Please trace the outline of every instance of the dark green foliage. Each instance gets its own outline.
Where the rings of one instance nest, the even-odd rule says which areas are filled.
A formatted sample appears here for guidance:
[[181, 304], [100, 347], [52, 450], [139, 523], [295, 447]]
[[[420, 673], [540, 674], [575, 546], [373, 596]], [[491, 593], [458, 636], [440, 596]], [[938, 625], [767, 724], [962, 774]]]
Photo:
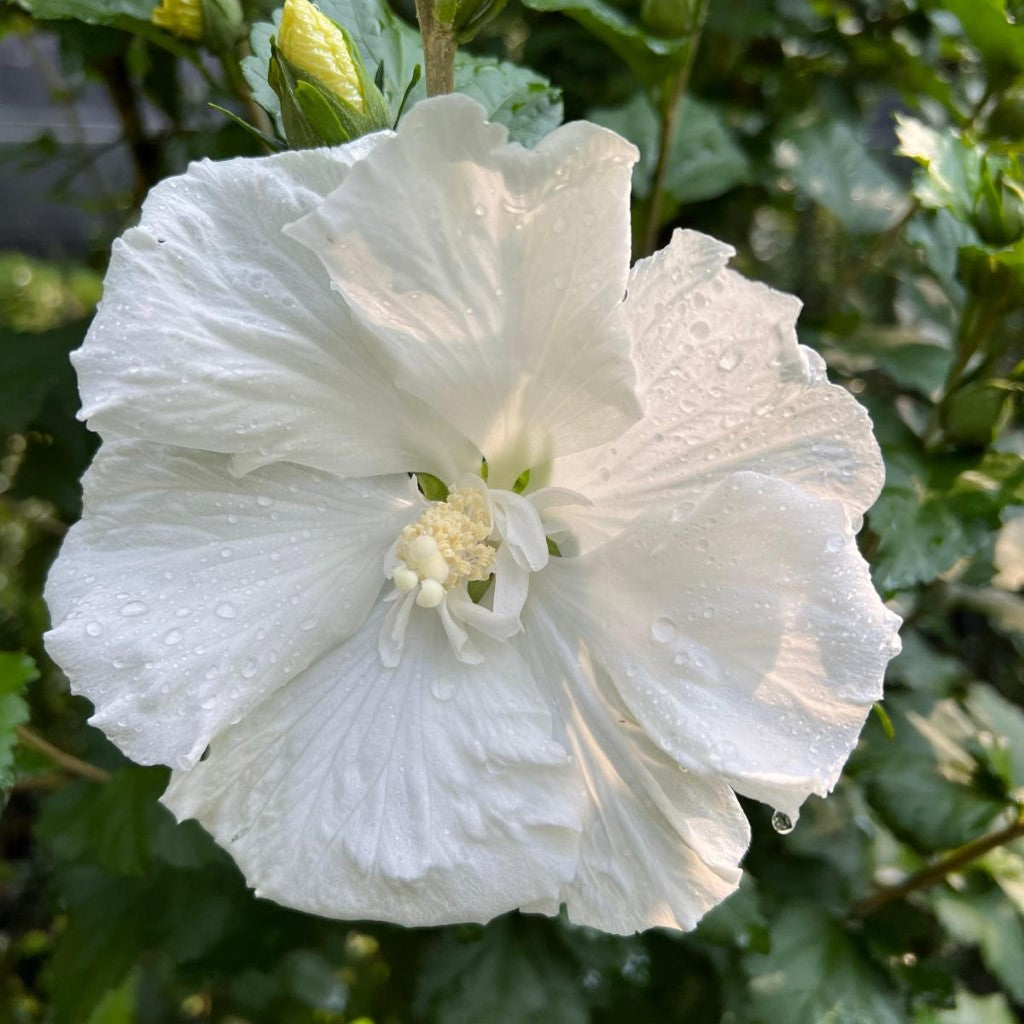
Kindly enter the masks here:
[[[187, 43], [150, 23], [155, 0], [23, 0], [0, 7], [2, 40], [48, 55], [38, 88], [69, 116], [88, 95], [109, 98], [122, 176], [100, 174], [107, 151], [52, 129], [3, 150], [23, 189], [47, 188], [85, 223], [79, 242], [0, 256], [0, 787], [7, 802], [0, 833], [0, 1021], [23, 1024], [669, 1024], [1009, 1024], [1024, 1019], [1024, 838], [1006, 840], [909, 893], [865, 904], [874, 893], [1014, 822], [1024, 802], [1024, 529], [1024, 427], [1019, 416], [1024, 385], [1024, 8], [1011, 0], [710, 0], [575, 0], [511, 0], [458, 57], [455, 83], [530, 146], [568, 117], [586, 116], [627, 136], [641, 151], [634, 178], [637, 258], [679, 226], [708, 231], [736, 247], [736, 269], [801, 297], [800, 336], [870, 411], [884, 455], [887, 481], [858, 538], [876, 584], [906, 621], [903, 653], [890, 665], [884, 701], [829, 800], [810, 799], [791, 834], [773, 831], [770, 809], [746, 803], [754, 834], [741, 888], [687, 936], [661, 931], [621, 939], [552, 919], [513, 914], [487, 925], [420, 930], [313, 918], [255, 898], [232, 862], [194, 822], [176, 823], [160, 803], [167, 769], [131, 765], [86, 722], [90, 711], [44, 654], [43, 580], [63, 534], [79, 513], [78, 480], [98, 442], [82, 423], [69, 354], [82, 340], [112, 239], [132, 223], [147, 189], [194, 158], [252, 155], [264, 148], [330, 142], [352, 127], [292, 72], [282, 114], [280, 69], [270, 70], [278, 2], [250, 0], [242, 5], [251, 52], [240, 65], [224, 42]], [[323, 0], [321, 9], [346, 30], [383, 98], [378, 120], [390, 124], [425, 94], [412, 0]], [[443, 496], [442, 481], [423, 477], [424, 494]], [[209, 103], [256, 127], [252, 135]], [[673, 135], [661, 162], [663, 123]]]

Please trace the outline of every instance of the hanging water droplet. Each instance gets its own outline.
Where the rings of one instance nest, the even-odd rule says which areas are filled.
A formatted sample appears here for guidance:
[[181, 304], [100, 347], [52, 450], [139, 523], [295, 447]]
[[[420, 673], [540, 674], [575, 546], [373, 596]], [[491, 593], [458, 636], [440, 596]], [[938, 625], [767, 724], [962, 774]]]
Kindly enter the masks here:
[[794, 824], [791, 818], [786, 814], [777, 810], [772, 813], [771, 823], [773, 828], [778, 834], [785, 835], [791, 833], [794, 829]]

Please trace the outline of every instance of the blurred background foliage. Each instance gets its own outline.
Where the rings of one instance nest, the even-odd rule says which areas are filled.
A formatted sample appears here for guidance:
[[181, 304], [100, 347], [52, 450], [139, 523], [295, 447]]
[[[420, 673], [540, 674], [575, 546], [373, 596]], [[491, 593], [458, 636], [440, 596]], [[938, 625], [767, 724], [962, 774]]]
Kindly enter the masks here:
[[[87, 721], [89, 704], [73, 696], [40, 645], [48, 617], [40, 596], [46, 570], [79, 506], [78, 479], [97, 441], [76, 419], [77, 396], [67, 354], [79, 344], [99, 296], [110, 241], [134, 220], [149, 186], [198, 158], [263, 153], [263, 143], [212, 103], [274, 133], [275, 98], [265, 86], [275, 0], [246, 0], [240, 41], [177, 39], [150, 22], [154, 0], [23, 0], [0, 6], [0, 700], [0, 776], [6, 807], [0, 826], [0, 1021], [90, 1024], [359, 1022], [363, 1024], [583, 1024], [629, 1020], [740, 1024], [1004, 1024], [1024, 1019], [1024, 435], [1020, 418], [1024, 357], [1024, 7], [1019, 0], [710, 0], [511, 0], [460, 56], [457, 86], [474, 94], [527, 145], [565, 118], [588, 117], [630, 136], [643, 153], [635, 175], [636, 255], [645, 254], [677, 225], [705, 230], [734, 244], [738, 269], [802, 297], [801, 337], [873, 414], [889, 477], [859, 539], [879, 588], [906, 620], [903, 652], [892, 665], [885, 698], [830, 801], [811, 800], [795, 830], [750, 803], [755, 836], [742, 889], [690, 933], [613, 938], [559, 921], [513, 915], [486, 926], [418, 930], [316, 919], [253, 898], [231, 862], [194, 823], [177, 826], [157, 802], [167, 772], [130, 765]], [[417, 60], [411, 0], [326, 0], [321, 7], [348, 28], [395, 114]]]

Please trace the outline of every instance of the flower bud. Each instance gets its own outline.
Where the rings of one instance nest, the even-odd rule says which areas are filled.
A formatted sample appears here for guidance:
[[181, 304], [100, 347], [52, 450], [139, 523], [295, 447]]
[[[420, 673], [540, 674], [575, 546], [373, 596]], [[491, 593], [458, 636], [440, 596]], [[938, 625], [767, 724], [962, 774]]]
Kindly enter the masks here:
[[276, 39], [272, 43], [268, 81], [280, 100], [282, 120], [288, 144], [296, 149], [339, 144], [391, 126], [387, 102], [364, 67], [354, 42], [343, 28], [320, 12], [309, 0], [286, 0]]
[[202, 0], [162, 0], [161, 4], [151, 13], [151, 21], [159, 27], [174, 35], [185, 39], [199, 41], [203, 35], [203, 23]]
[[694, 3], [689, 0], [643, 0], [640, 13], [641, 25], [648, 31], [660, 36], [673, 37], [683, 36], [694, 31]]
[[178, 37], [194, 41], [202, 41], [216, 53], [230, 50], [237, 42], [244, 30], [244, 18], [239, 0], [162, 0], [161, 4], [152, 12], [151, 19], [153, 23]]
[[334, 95], [359, 112], [364, 110], [365, 102], [351, 49], [343, 31], [308, 0], [285, 0], [277, 38], [277, 45], [282, 56], [298, 69], [326, 86]]

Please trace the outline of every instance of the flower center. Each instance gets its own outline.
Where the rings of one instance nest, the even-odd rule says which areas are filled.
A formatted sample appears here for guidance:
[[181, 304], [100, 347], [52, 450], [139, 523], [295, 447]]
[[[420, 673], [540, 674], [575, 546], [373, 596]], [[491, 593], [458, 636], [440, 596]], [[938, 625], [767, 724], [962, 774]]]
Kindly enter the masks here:
[[462, 488], [451, 491], [446, 500], [429, 506], [416, 522], [403, 528], [396, 551], [397, 563], [392, 573], [392, 579], [398, 591], [407, 592], [418, 588], [416, 603], [422, 607], [437, 607], [444, 598], [445, 593], [463, 582], [482, 581], [489, 578], [495, 565], [495, 548], [486, 542], [492, 531], [491, 511], [486, 496], [476, 488]]

